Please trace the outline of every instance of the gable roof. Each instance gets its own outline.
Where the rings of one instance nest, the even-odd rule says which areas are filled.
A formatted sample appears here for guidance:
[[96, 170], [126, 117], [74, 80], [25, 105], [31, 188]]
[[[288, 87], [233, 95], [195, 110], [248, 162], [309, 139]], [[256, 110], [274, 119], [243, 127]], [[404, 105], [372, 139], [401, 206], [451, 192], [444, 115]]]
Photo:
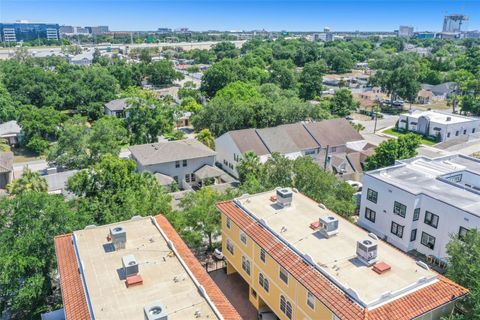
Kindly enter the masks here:
[[111, 111], [115, 112], [116, 111], [123, 111], [127, 106], [127, 102], [126, 104], [127, 99], [125, 98], [121, 99], [116, 99], [109, 102], [105, 104], [105, 107]]
[[16, 134], [20, 134], [21, 130], [21, 128], [15, 120], [10, 121], [6, 122], [0, 124], [0, 136], [7, 135]]
[[164, 163], [206, 157], [215, 156], [217, 152], [215, 152], [200, 142], [194, 139], [185, 139], [187, 140], [170, 141], [158, 143], [138, 145], [131, 146], [128, 148], [131, 152], [133, 157], [140, 163], [143, 165], [148, 165]]
[[449, 94], [456, 90], [458, 86], [455, 82], [446, 82], [441, 84], [435, 85], [425, 84], [421, 84], [421, 88], [429, 91], [433, 92], [434, 95], [440, 95]]
[[342, 118], [333, 119], [317, 122], [305, 123], [304, 126], [313, 137], [320, 145], [325, 146], [329, 145], [330, 147], [344, 145], [348, 142], [354, 141], [363, 140], [363, 138], [352, 126], [347, 120]]
[[242, 154], [251, 151], [258, 155], [265, 155], [270, 153], [264, 143], [257, 134], [256, 129], [243, 129], [241, 130], [237, 130], [226, 133], [231, 136], [231, 137]]
[[302, 123], [298, 122], [299, 123], [286, 124], [278, 126], [286, 131], [288, 135], [295, 144], [297, 148], [301, 150], [317, 148], [319, 147], [318, 143], [315, 140], [306, 129]]
[[294, 152], [300, 151], [298, 147], [288, 134], [284, 128], [278, 127], [273, 127], [269, 128], [257, 129], [256, 131], [258, 135], [268, 149], [270, 153], [277, 152], [284, 154]]

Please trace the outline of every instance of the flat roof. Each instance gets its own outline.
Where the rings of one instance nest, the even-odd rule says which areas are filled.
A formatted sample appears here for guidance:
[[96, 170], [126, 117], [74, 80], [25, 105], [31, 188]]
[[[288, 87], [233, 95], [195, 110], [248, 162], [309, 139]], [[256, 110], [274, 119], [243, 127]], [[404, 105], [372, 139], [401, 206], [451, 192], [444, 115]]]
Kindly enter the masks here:
[[469, 212], [480, 217], [480, 194], [474, 189], [470, 189], [455, 183], [451, 183], [440, 178], [446, 174], [461, 173], [466, 170], [478, 175], [480, 175], [480, 160], [470, 157], [458, 154], [434, 158], [422, 157], [417, 157], [410, 159], [397, 161], [396, 165], [368, 172], [366, 174], [384, 182], [414, 194], [424, 194], [433, 198], [444, 202], [450, 205]]
[[[414, 291], [420, 288], [437, 281], [437, 273], [419, 266], [414, 260], [385, 242], [375, 240], [369, 236], [368, 232], [327, 209], [322, 208], [314, 201], [301, 193], [293, 192], [293, 198], [291, 206], [283, 208], [269, 199], [276, 194], [275, 190], [237, 199], [236, 203], [267, 226], [271, 232], [304, 255], [308, 255], [327, 277], [346, 292], [350, 292], [352, 298], [360, 304], [371, 308], [395, 299], [399, 295]], [[356, 251], [357, 241], [370, 240], [378, 243], [378, 261], [382, 261], [391, 266], [391, 270], [379, 275], [369, 267], [356, 258]], [[322, 236], [319, 231], [310, 229], [310, 224], [328, 216], [338, 217], [339, 225], [339, 233], [329, 238]]]
[[457, 115], [450, 114], [432, 110], [428, 111], [415, 110], [414, 112], [408, 113], [403, 114], [403, 115], [413, 119], [417, 119], [422, 116], [427, 117], [433, 122], [443, 124], [449, 124], [469, 122], [476, 121], [480, 121], [480, 119], [465, 116]]
[[[200, 312], [202, 318], [221, 319], [225, 314], [217, 310], [226, 308], [232, 319], [239, 319], [238, 315], [218, 289], [212, 285], [213, 281], [208, 276], [164, 217], [159, 216], [155, 218], [151, 217], [135, 218], [131, 220], [99, 227], [87, 228], [73, 233], [73, 246], [75, 253], [81, 262], [82, 278], [87, 298], [87, 303], [96, 320], [105, 319], [144, 319], [144, 307], [159, 301], [170, 319], [196, 319], [195, 313]], [[122, 257], [132, 254], [139, 265], [139, 274], [143, 279], [143, 284], [126, 287], [122, 269]], [[125, 249], [112, 251], [111, 243], [106, 239], [112, 226], [121, 226], [125, 229], [127, 240]], [[68, 292], [62, 282], [62, 293]], [[61, 279], [66, 275], [60, 270]], [[63, 260], [57, 251], [59, 262]], [[173, 244], [175, 250], [171, 249], [169, 244]]]

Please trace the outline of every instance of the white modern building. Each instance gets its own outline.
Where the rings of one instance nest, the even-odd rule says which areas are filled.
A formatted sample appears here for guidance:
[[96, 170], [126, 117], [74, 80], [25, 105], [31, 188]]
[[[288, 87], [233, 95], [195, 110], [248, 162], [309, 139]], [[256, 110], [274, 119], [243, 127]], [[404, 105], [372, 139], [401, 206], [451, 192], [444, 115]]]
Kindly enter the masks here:
[[447, 261], [446, 246], [454, 235], [464, 236], [469, 229], [480, 228], [480, 160], [462, 155], [453, 155], [435, 158], [418, 157], [406, 160], [399, 161], [393, 166], [364, 173], [360, 213], [358, 224], [402, 250], [406, 251], [415, 250], [425, 255], [434, 257], [442, 261]]
[[474, 134], [480, 132], [480, 119], [477, 118], [458, 115], [449, 114], [437, 111], [424, 111], [417, 110], [400, 115], [398, 124], [398, 128], [433, 137], [436, 137], [440, 136], [440, 141], [446, 141], [451, 139]]

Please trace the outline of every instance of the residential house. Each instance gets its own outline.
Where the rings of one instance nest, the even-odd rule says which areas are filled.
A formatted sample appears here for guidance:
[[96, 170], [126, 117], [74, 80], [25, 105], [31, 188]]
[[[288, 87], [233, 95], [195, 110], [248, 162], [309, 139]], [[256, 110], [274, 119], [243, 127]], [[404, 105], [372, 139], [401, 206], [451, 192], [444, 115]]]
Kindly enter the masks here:
[[89, 50], [73, 56], [69, 56], [69, 63], [73, 65], [84, 66], [88, 66], [92, 64], [93, 62], [94, 55], [94, 51], [93, 50]]
[[78, 170], [72, 170], [60, 172], [56, 172], [55, 167], [54, 170], [47, 170], [47, 174], [42, 177], [47, 181], [48, 187], [48, 194], [62, 194], [66, 196], [70, 196], [69, 192], [66, 190], [67, 186], [68, 179], [78, 172]]
[[216, 204], [221, 213], [222, 249], [227, 262], [227, 275], [241, 278], [248, 290], [248, 300], [257, 309], [267, 306], [280, 319], [319, 319], [382, 320], [439, 319], [453, 312], [455, 302], [468, 294], [468, 290], [430, 269], [425, 263], [417, 261], [359, 227], [294, 189], [278, 188], [271, 191], [242, 197]]
[[114, 116], [118, 118], [125, 118], [126, 114], [125, 115], [125, 111], [128, 107], [127, 99], [125, 98], [121, 98], [123, 99], [116, 99], [109, 102], [104, 105], [104, 110], [106, 115], [110, 116]]
[[452, 155], [436, 158], [418, 157], [410, 159], [397, 161], [395, 165], [365, 173], [363, 180], [363, 188], [361, 200], [360, 215], [358, 222], [361, 226], [367, 229], [403, 251], [409, 251], [414, 250], [430, 257], [446, 262], [448, 258], [446, 247], [452, 236], [464, 236], [467, 231], [480, 228], [480, 160], [462, 155]]
[[433, 96], [433, 99], [438, 100], [445, 100], [450, 94], [455, 93], [458, 89], [458, 85], [454, 82], [446, 82], [441, 84], [435, 85], [425, 84], [421, 84], [421, 88], [428, 91], [432, 92]]
[[16, 145], [21, 141], [22, 133], [21, 126], [20, 128], [19, 124], [14, 120], [6, 122], [0, 124], [0, 138], [5, 140], [8, 144], [12, 146]]
[[311, 156], [323, 165], [325, 161], [329, 162], [329, 157], [333, 154], [347, 153], [347, 142], [364, 141], [363, 137], [356, 131], [346, 119], [332, 119], [319, 122], [312, 122], [287, 124], [269, 128], [257, 129], [244, 129], [227, 132], [216, 139], [215, 144], [217, 155], [217, 160], [222, 166], [224, 170], [233, 176], [238, 178], [238, 173], [236, 167], [245, 153], [249, 151], [254, 152], [259, 158], [261, 163], [266, 162], [272, 153], [277, 152], [290, 159], [295, 159], [300, 156]]
[[98, 319], [141, 320], [225, 319], [240, 320], [240, 316], [165, 217], [159, 214], [155, 217], [134, 217], [130, 220], [102, 226], [89, 226], [82, 230], [77, 230], [70, 234], [60, 235], [54, 239], [58, 270], [63, 303], [64, 320], [89, 320]]
[[12, 152], [0, 152], [0, 189], [5, 189], [8, 184], [12, 181], [13, 177], [13, 158], [14, 156]]
[[417, 95], [417, 99], [418, 103], [423, 104], [428, 104], [433, 100], [433, 96], [434, 96], [433, 92], [425, 89], [421, 89], [418, 93]]
[[165, 176], [172, 178], [178, 185], [182, 189], [190, 189], [194, 187], [200, 187], [207, 182], [221, 183], [221, 176], [225, 174], [223, 171], [215, 167], [216, 152], [212, 150], [200, 142], [194, 139], [187, 139], [185, 140], [171, 141], [148, 144], [130, 146], [131, 156], [137, 163], [137, 169], [139, 172], [148, 171], [154, 174], [161, 174], [162, 176], [157, 175], [157, 180], [164, 185], [168, 182]]
[[415, 110], [401, 115], [399, 116], [398, 128], [437, 138], [441, 142], [460, 137], [465, 137], [479, 132], [480, 128], [480, 119], [477, 118], [451, 114], [433, 110], [431, 111], [425, 111]]

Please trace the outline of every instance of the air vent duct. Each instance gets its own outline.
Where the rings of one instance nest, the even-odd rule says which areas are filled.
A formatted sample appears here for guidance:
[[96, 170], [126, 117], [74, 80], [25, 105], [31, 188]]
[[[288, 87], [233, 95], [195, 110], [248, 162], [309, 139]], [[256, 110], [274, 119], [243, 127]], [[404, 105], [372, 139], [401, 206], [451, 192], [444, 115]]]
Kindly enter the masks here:
[[322, 235], [328, 238], [335, 235], [339, 232], [339, 223], [338, 219], [332, 216], [325, 216], [327, 217], [322, 217], [319, 219], [320, 225], [320, 230], [319, 230]]
[[124, 271], [125, 277], [127, 278], [131, 276], [137, 275], [139, 272], [139, 267], [137, 262], [134, 256], [132, 255], [122, 256], [122, 263]]
[[277, 203], [283, 207], [290, 206], [291, 206], [292, 201], [293, 197], [293, 194], [291, 190], [284, 188], [280, 188], [276, 190], [277, 199]]
[[377, 244], [375, 241], [368, 239], [364, 239], [366, 240], [357, 241], [357, 246], [356, 251], [357, 257], [360, 261], [369, 266], [373, 265], [378, 260], [377, 257]]
[[169, 318], [168, 317], [163, 306], [160, 302], [156, 302], [151, 304], [144, 307], [144, 319], [147, 320], [166, 320]]
[[125, 249], [126, 241], [126, 233], [125, 229], [121, 226], [118, 226], [110, 228], [110, 235], [112, 243], [115, 249], [115, 250], [124, 249]]

